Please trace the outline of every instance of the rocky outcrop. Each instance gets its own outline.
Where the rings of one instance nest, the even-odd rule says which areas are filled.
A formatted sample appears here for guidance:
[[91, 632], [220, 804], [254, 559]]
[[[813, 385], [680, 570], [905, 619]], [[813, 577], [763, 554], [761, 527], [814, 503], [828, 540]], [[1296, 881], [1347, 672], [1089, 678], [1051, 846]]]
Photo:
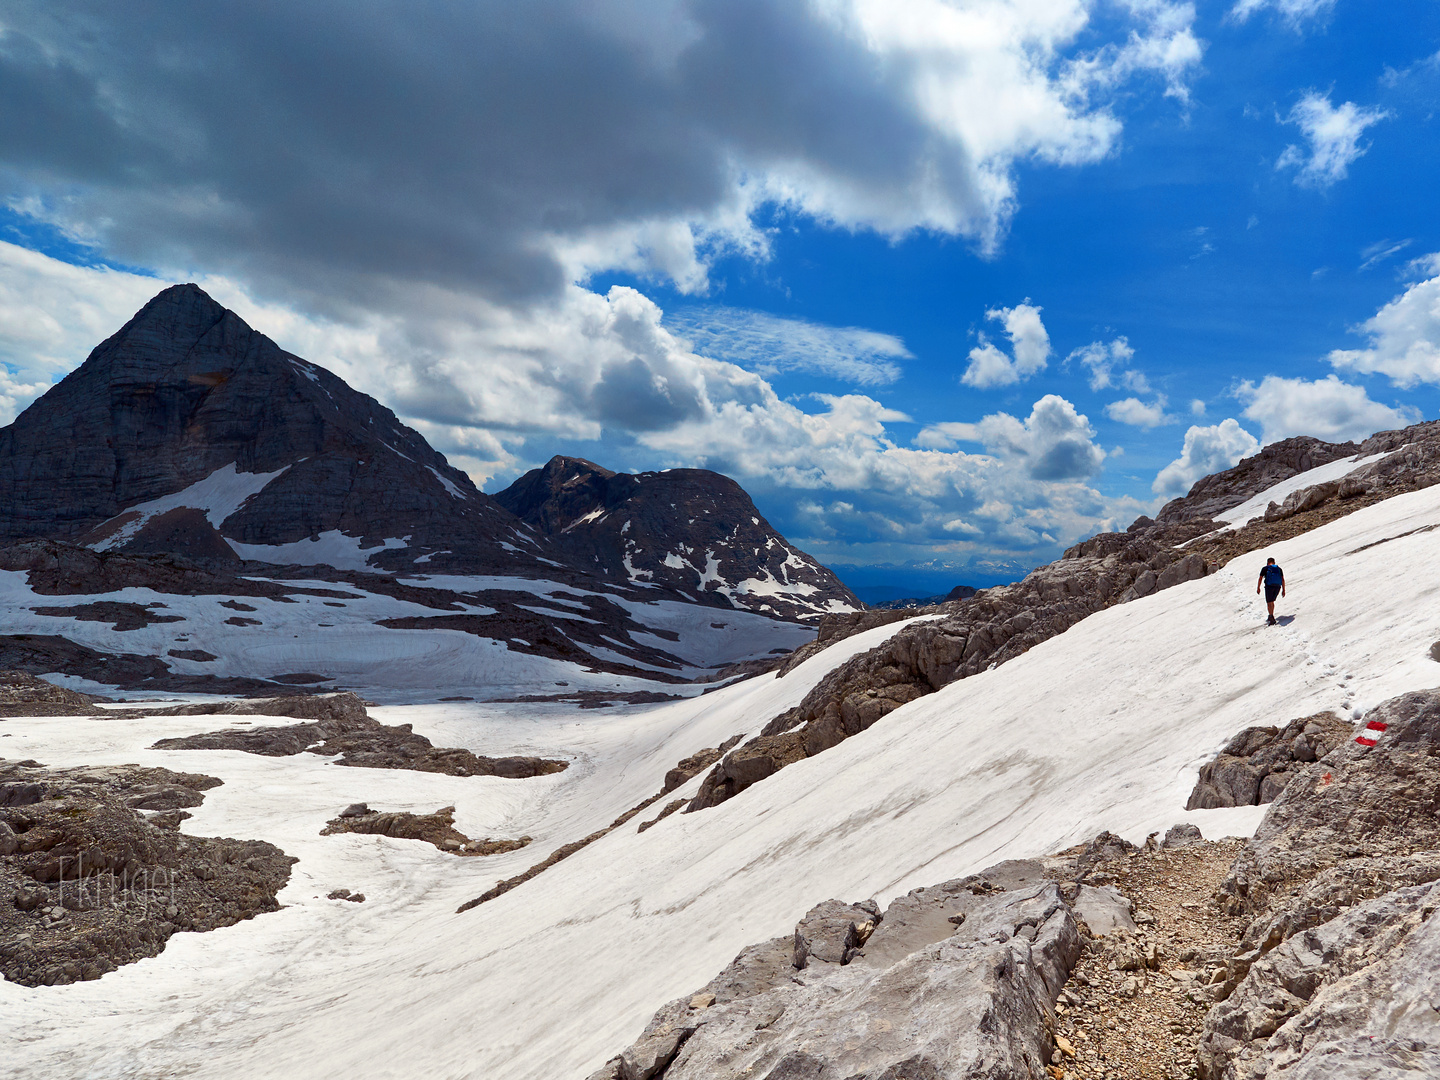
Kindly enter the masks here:
[[1323, 758], [1353, 737], [1353, 723], [1328, 712], [1290, 721], [1284, 728], [1268, 727], [1247, 728], [1231, 739], [1215, 760], [1201, 767], [1196, 785], [1186, 804], [1186, 810], [1265, 804], [1273, 801], [1293, 777], [1298, 766]]
[[215, 777], [133, 766], [48, 769], [33, 762], [0, 762], [0, 974], [29, 987], [96, 979], [122, 965], [159, 953], [174, 932], [212, 930], [279, 908], [275, 893], [287, 882], [294, 859], [266, 842], [187, 836], [176, 829], [186, 807], [200, 804], [204, 791], [221, 784]]
[[0, 672], [0, 717], [13, 716], [36, 716], [71, 715], [90, 712], [93, 705], [103, 699], [64, 688], [24, 672], [10, 670]]
[[158, 692], [229, 694], [274, 693], [282, 688], [272, 681], [242, 677], [219, 677], [211, 675], [188, 675], [172, 672], [167, 664], [158, 657], [135, 653], [105, 653], [79, 644], [59, 635], [11, 634], [0, 636], [0, 669], [37, 674], [60, 674], [76, 676], [107, 685]]
[[1157, 515], [1156, 520], [1162, 523], [1214, 518], [1274, 485], [1301, 473], [1339, 459], [1353, 456], [1363, 450], [1354, 442], [1330, 443], [1307, 436], [1299, 436], [1266, 445], [1259, 453], [1243, 460], [1230, 469], [1203, 478], [1195, 483], [1186, 496], [1170, 501]]
[[495, 501], [541, 533], [571, 562], [611, 581], [652, 583], [710, 605], [739, 608], [787, 618], [813, 618], [825, 612], [863, 607], [831, 571], [796, 549], [767, 523], [743, 489], [730, 478], [702, 469], [676, 469], [635, 474], [613, 472], [584, 459], [556, 456], [540, 469], [530, 471], [495, 496]]
[[1053, 1003], [1081, 952], [1077, 923], [1054, 882], [1044, 880], [1037, 864], [1027, 864], [1029, 872], [1009, 870], [1013, 888], [978, 889], [979, 876], [919, 890], [896, 900], [882, 917], [875, 904], [828, 901], [804, 916], [793, 935], [749, 947], [703, 990], [663, 1006], [636, 1042], [594, 1074], [590, 1080], [724, 1080], [745, 1077], [925, 1077], [934, 1080], [1028, 1080], [1042, 1075], [1053, 1051], [1051, 1020]]
[[1261, 1077], [1364, 1077], [1431, 1073], [1440, 1061], [1440, 1025], [1430, 1004], [1440, 989], [1440, 923], [1432, 917], [1440, 898], [1440, 690], [1402, 695], [1369, 712], [1363, 731], [1373, 747], [1352, 740], [1300, 771], [1276, 800], [1256, 834], [1235, 861], [1220, 888], [1223, 905], [1250, 918], [1217, 1005], [1207, 1018], [1199, 1059], [1202, 1080], [1257, 1080]]
[[454, 828], [455, 806], [444, 807], [428, 815], [419, 815], [408, 812], [387, 812], [372, 810], [366, 803], [351, 805], [328, 822], [321, 835], [352, 833], [387, 836], [399, 839], [414, 839], [429, 843], [442, 851], [461, 856], [486, 856], [521, 849], [532, 840], [527, 836], [512, 840], [472, 839]]
[[485, 757], [460, 748], [435, 748], [426, 737], [414, 733], [411, 725], [386, 726], [369, 717], [361, 700], [352, 693], [297, 699], [284, 698], [146, 710], [146, 715], [252, 715], [313, 716], [317, 722], [283, 727], [229, 729], [158, 741], [152, 749], [175, 750], [238, 750], [264, 756], [291, 756], [305, 751], [324, 756], [340, 755], [333, 764], [366, 768], [405, 769], [459, 776], [494, 776], [524, 778], [559, 772], [569, 766], [565, 761], [528, 757]]

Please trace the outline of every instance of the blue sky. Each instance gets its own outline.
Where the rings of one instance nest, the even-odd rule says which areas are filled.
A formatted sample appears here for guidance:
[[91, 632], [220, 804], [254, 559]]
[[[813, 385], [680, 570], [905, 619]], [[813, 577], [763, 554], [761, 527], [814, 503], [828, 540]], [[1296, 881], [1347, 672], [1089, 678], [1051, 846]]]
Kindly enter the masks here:
[[157, 0], [122, 25], [103, 4], [11, 5], [0, 40], [0, 182], [8, 203], [0, 223], [0, 422], [27, 403], [168, 280], [196, 280], [272, 336], [386, 402], [492, 491], [557, 452], [628, 470], [701, 464], [736, 476], [776, 527], [856, 581], [929, 591], [1012, 578], [1096, 529], [1118, 527], [1265, 442], [1297, 434], [1349, 439], [1440, 413], [1440, 211], [1432, 194], [1440, 171], [1440, 2], [1009, 0], [815, 3], [545, 2], [517, 20], [491, 4], [449, 4], [220, 8], [186, 28]]

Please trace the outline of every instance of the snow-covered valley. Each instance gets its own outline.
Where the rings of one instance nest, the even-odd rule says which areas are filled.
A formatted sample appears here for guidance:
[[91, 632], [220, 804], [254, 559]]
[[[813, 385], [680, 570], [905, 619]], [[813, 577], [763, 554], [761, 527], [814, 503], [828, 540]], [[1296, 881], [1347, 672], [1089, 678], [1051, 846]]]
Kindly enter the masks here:
[[[60, 766], [133, 762], [206, 772], [224, 780], [184, 824], [186, 833], [266, 839], [299, 858], [277, 911], [212, 933], [175, 935], [162, 953], [88, 983], [32, 988], [0, 983], [9, 1072], [17, 1076], [582, 1077], [633, 1036], [661, 1003], [698, 987], [748, 943], [785, 932], [808, 907], [828, 897], [881, 900], [1006, 859], [1053, 852], [1109, 828], [1133, 841], [1184, 820], [1211, 836], [1250, 834], [1265, 808], [1183, 811], [1198, 768], [1237, 730], [1329, 710], [1355, 716], [1396, 694], [1440, 683], [1428, 646], [1440, 635], [1433, 566], [1440, 549], [1440, 486], [1384, 500], [1203, 577], [1097, 613], [1013, 660], [899, 708], [870, 728], [710, 809], [670, 816], [642, 833], [649, 810], [520, 887], [461, 915], [456, 907], [654, 794], [677, 759], [759, 727], [800, 700], [829, 670], [904, 626], [899, 622], [841, 641], [778, 678], [772, 673], [684, 700], [592, 712], [554, 704], [397, 704], [371, 710], [384, 723], [411, 723], [438, 745], [569, 759], [565, 773], [522, 780], [338, 768], [313, 755], [270, 759], [232, 751], [149, 751], [154, 740], [214, 728], [214, 718], [15, 718], [0, 722], [0, 755]], [[389, 810], [456, 806], [456, 825], [470, 835], [533, 836], [530, 848], [485, 858], [457, 859], [422, 844], [373, 836], [319, 836], [326, 819], [359, 799]], [[1267, 554], [1285, 566], [1289, 588], [1279, 627], [1265, 627], [1253, 577]], [[365, 892], [363, 905], [323, 899], [338, 886]]]

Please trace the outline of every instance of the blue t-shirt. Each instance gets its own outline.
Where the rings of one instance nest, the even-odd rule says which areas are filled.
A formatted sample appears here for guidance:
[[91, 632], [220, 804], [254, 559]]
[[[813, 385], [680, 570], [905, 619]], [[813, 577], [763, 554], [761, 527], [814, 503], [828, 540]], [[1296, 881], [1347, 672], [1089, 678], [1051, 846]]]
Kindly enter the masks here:
[[1280, 566], [1273, 564], [1267, 564], [1261, 571], [1267, 585], [1278, 586], [1283, 585], [1283, 572]]

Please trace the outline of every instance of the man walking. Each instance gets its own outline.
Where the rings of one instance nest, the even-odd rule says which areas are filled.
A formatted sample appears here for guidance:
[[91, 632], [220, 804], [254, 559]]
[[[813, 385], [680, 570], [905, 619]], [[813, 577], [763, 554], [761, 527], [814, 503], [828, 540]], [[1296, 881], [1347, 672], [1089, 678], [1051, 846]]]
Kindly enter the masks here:
[[1264, 585], [1268, 614], [1268, 625], [1275, 625], [1277, 621], [1274, 612], [1276, 597], [1285, 595], [1285, 582], [1282, 568], [1277, 565], [1274, 558], [1269, 558], [1266, 565], [1261, 570], [1257, 584], [1257, 596]]

